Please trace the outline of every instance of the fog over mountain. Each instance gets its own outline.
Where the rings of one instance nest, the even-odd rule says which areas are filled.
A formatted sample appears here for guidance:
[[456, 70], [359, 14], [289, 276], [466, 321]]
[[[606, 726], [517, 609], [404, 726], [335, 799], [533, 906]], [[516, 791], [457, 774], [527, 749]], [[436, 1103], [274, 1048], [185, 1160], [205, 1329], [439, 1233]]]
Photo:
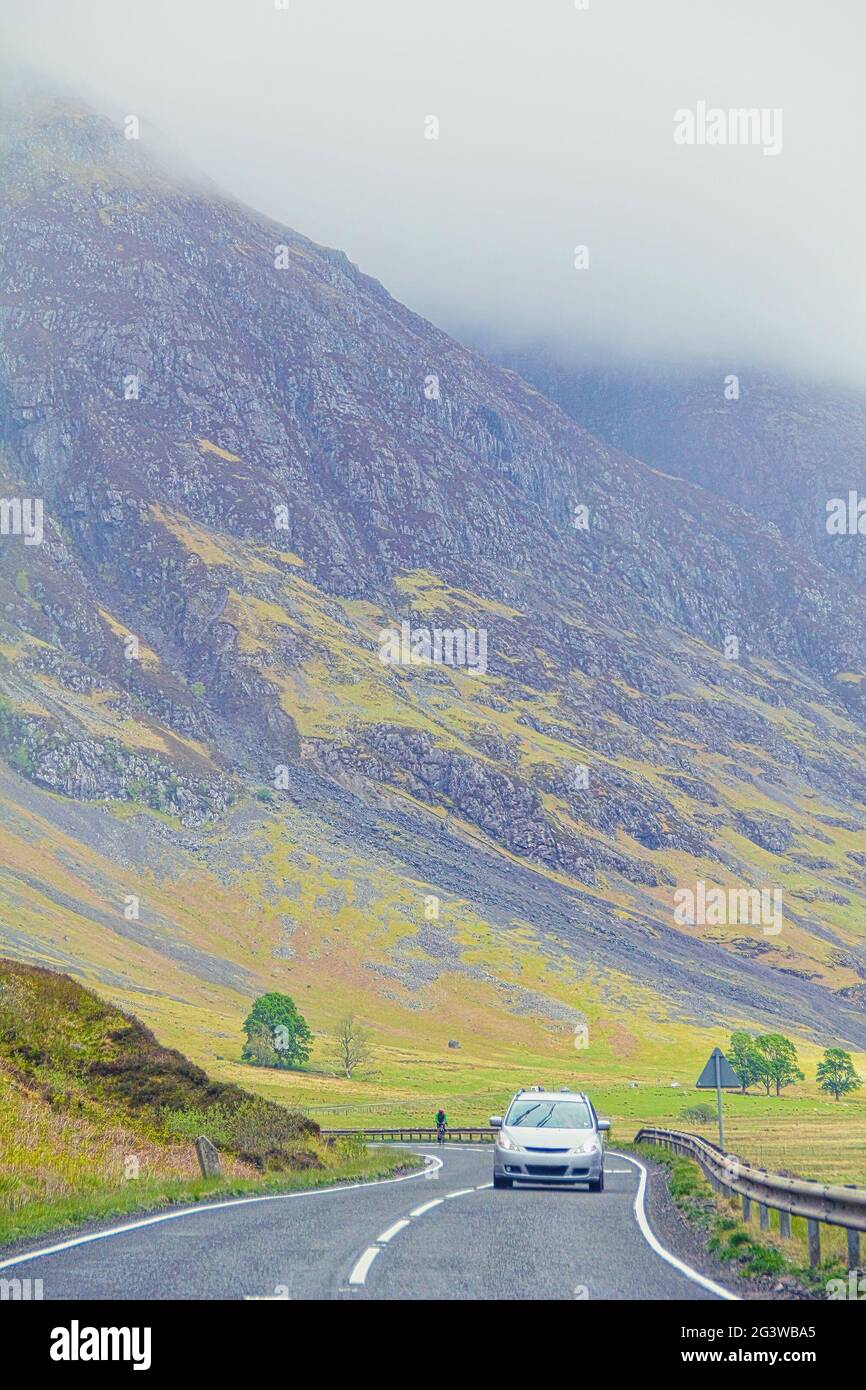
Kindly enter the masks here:
[[[864, 99], [857, 72], [864, 36], [864, 10], [852, 0], [817, 7], [800, 0], [718, 3], [701, 0], [589, 0], [585, 8], [566, 0], [533, 7], [514, 0], [443, 0], [434, 7], [391, 0], [287, 0], [285, 9], [270, 0], [185, 0], [119, 8], [105, 0], [7, 0], [2, 23], [6, 60], [29, 64], [114, 116], [139, 115], [144, 143], [185, 151], [191, 163], [243, 200], [325, 244], [342, 248], [363, 270], [384, 280], [396, 296], [460, 337], [493, 336], [511, 346], [542, 339], [574, 361], [726, 359], [732, 372], [752, 362], [863, 383], [864, 286], [850, 274], [860, 255]], [[776, 146], [675, 144], [676, 111], [700, 112], [700, 104], [726, 113], [743, 107], [775, 114]], [[589, 268], [575, 270], [575, 246], [588, 247]]]

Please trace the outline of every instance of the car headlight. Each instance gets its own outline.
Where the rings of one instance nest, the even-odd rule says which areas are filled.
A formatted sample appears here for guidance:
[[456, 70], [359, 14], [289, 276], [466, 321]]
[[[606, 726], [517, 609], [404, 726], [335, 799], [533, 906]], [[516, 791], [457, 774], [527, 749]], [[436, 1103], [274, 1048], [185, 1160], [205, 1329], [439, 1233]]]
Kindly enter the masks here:
[[500, 1132], [497, 1141], [499, 1147], [507, 1151], [516, 1152], [521, 1152], [521, 1146], [504, 1134]]
[[596, 1139], [590, 1139], [570, 1150], [575, 1154], [588, 1154], [600, 1151], [600, 1146]]

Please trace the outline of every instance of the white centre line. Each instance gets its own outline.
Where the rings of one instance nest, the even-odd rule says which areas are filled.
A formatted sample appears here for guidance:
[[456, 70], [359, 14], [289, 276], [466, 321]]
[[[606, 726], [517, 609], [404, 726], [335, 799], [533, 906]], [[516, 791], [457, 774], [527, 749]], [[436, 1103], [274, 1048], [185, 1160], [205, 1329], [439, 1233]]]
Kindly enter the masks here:
[[382, 1234], [377, 1239], [377, 1244], [386, 1244], [396, 1235], [410, 1224], [409, 1219], [401, 1219], [396, 1222]]
[[421, 1205], [410, 1213], [410, 1218], [418, 1217], [439, 1205], [443, 1202], [444, 1198], [438, 1198]]
[[349, 1278], [349, 1285], [363, 1285], [370, 1268], [380, 1250], [378, 1246], [370, 1246], [362, 1255], [357, 1262]]
[[478, 1146], [465, 1143], [446, 1144], [442, 1146], [443, 1147], [452, 1151], [480, 1154], [490, 1153], [493, 1145], [489, 1144]]
[[367, 1275], [373, 1262], [383, 1247], [387, 1245], [394, 1237], [411, 1224], [411, 1219], [421, 1216], [447, 1200], [470, 1194], [493, 1186], [491, 1182], [474, 1187], [457, 1190], [423, 1204], [410, 1212], [409, 1217], [398, 1220], [377, 1238], [376, 1244], [367, 1248], [358, 1260], [349, 1276], [348, 1285], [356, 1287], [365, 1284]]

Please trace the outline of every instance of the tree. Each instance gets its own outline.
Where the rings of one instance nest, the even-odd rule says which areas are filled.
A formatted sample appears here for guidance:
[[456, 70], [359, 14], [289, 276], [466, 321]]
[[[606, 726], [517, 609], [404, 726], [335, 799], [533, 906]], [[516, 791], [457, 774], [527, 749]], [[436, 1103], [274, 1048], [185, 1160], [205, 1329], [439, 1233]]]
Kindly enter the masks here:
[[825, 1050], [823, 1059], [818, 1063], [816, 1077], [823, 1091], [833, 1094], [837, 1102], [841, 1094], [847, 1094], [859, 1088], [863, 1083], [855, 1070], [851, 1055], [839, 1048], [829, 1048]]
[[351, 1079], [353, 1072], [370, 1061], [373, 1056], [369, 1041], [369, 1035], [357, 1022], [354, 1015], [348, 1015], [338, 1023], [332, 1048], [332, 1053], [346, 1079]]
[[733, 1068], [741, 1082], [741, 1093], [745, 1094], [748, 1087], [762, 1079], [762, 1060], [757, 1044], [755, 1036], [744, 1031], [736, 1031], [731, 1035], [729, 1047], [729, 1059]]
[[300, 1066], [308, 1060], [313, 1039], [312, 1033], [290, 997], [277, 992], [271, 992], [257, 998], [243, 1026], [248, 1039], [241, 1056], [255, 1065], [273, 1066], [286, 1069]]
[[271, 1032], [261, 1024], [256, 1024], [249, 1031], [247, 1041], [243, 1049], [242, 1058], [253, 1065], [266, 1067], [279, 1068], [283, 1065], [280, 1054], [276, 1049]]
[[771, 1085], [775, 1085], [776, 1095], [779, 1096], [783, 1087], [805, 1079], [803, 1072], [799, 1069], [796, 1049], [792, 1041], [780, 1034], [765, 1034], [758, 1037], [755, 1042], [761, 1065], [760, 1080], [764, 1083], [769, 1096]]

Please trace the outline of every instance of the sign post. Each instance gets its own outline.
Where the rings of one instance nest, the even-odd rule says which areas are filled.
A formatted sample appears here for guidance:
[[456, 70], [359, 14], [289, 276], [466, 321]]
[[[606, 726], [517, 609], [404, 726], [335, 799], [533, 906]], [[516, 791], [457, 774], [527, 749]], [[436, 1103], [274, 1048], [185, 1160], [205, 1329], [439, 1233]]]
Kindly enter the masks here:
[[722, 1087], [740, 1087], [741, 1081], [720, 1049], [715, 1047], [696, 1083], [696, 1088], [707, 1089], [715, 1089], [717, 1097], [717, 1111], [719, 1135], [719, 1145], [723, 1152], [725, 1147], [724, 1138], [722, 1096]]

